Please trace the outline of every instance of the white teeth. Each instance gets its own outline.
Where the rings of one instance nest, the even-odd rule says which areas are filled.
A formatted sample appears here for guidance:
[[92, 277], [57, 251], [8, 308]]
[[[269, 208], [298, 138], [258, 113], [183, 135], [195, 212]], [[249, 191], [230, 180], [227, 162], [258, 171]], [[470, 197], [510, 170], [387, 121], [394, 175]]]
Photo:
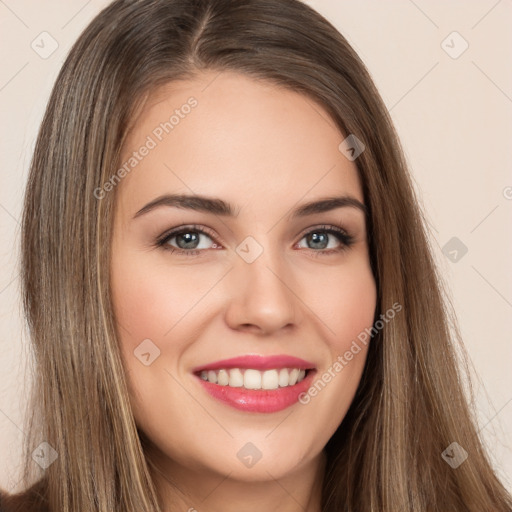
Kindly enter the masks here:
[[227, 371], [225, 370], [220, 370], [218, 373], [217, 380], [217, 384], [225, 386], [229, 384], [229, 376]]
[[239, 369], [235, 368], [237, 369], [230, 369], [229, 372], [229, 384], [227, 384], [231, 387], [243, 387], [244, 383], [244, 378], [242, 373]]
[[247, 369], [244, 374], [244, 387], [247, 389], [261, 389], [261, 382], [262, 376], [260, 371], [251, 369]]
[[260, 386], [264, 389], [277, 389], [278, 387], [278, 374], [277, 370], [268, 370], [263, 373], [262, 378], [262, 386]]
[[279, 371], [278, 385], [281, 387], [286, 387], [289, 383], [289, 374], [288, 370], [285, 368]]
[[294, 385], [297, 381], [299, 373], [299, 370], [294, 368], [295, 369], [292, 369], [289, 375], [289, 385]]
[[227, 370], [226, 369], [202, 371], [200, 375], [202, 379], [218, 385], [233, 387], [243, 387], [247, 389], [264, 389], [271, 390], [294, 385], [304, 379], [307, 370], [297, 368], [289, 369], [286, 368], [261, 371], [254, 369], [244, 369], [235, 368]]

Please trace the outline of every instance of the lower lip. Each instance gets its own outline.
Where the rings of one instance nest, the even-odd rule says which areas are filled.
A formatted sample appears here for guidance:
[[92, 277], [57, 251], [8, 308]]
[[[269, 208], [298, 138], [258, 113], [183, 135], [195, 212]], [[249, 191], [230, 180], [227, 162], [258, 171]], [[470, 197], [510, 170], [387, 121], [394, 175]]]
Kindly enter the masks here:
[[249, 390], [242, 387], [233, 387], [214, 384], [207, 381], [196, 375], [204, 389], [213, 397], [239, 410], [248, 412], [271, 413], [283, 410], [293, 405], [297, 402], [300, 395], [308, 390], [312, 382], [316, 370], [310, 370], [302, 381], [294, 385], [271, 390]]

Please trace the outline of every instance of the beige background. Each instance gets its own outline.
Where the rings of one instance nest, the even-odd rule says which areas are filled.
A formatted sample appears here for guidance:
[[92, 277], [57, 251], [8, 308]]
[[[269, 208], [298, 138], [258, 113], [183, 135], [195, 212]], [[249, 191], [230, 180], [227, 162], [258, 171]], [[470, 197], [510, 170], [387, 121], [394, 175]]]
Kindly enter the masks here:
[[[508, 488], [512, 490], [512, 322], [512, 240], [511, 234], [512, 206], [512, 156], [510, 138], [512, 131], [512, 0], [449, 1], [403, 0], [384, 1], [312, 0], [308, 3], [325, 15], [347, 38], [369, 68], [399, 131], [429, 223], [438, 260], [449, 286], [465, 342], [475, 370], [478, 424], [493, 460]], [[1, 146], [0, 243], [0, 486], [16, 491], [19, 487], [18, 457], [23, 435], [23, 407], [25, 396], [27, 346], [19, 304], [18, 251], [20, 211], [30, 155], [46, 101], [58, 71], [70, 47], [84, 27], [108, 2], [104, 0], [16, 0], [0, 0], [1, 67], [0, 72]], [[467, 247], [468, 252], [454, 261], [453, 245], [444, 246], [454, 236]], [[49, 56], [43, 54], [52, 50], [53, 39], [59, 47]]]

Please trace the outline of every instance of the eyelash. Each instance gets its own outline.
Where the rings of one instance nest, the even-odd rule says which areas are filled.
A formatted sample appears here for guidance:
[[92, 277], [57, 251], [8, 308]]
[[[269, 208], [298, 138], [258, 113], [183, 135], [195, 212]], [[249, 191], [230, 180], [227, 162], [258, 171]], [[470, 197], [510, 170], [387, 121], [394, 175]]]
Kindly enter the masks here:
[[[188, 225], [174, 228], [160, 236], [156, 241], [155, 245], [160, 248], [173, 254], [184, 255], [188, 257], [196, 256], [203, 252], [209, 249], [178, 249], [169, 245], [169, 240], [183, 233], [195, 232], [206, 235], [213, 240], [214, 236], [210, 230], [202, 226], [194, 225]], [[340, 248], [319, 250], [311, 249], [306, 249], [311, 252], [315, 257], [322, 256], [326, 256], [342, 252], [348, 249], [354, 242], [354, 237], [350, 235], [345, 231], [338, 227], [330, 225], [324, 225], [313, 228], [302, 234], [300, 240], [313, 233], [321, 232], [331, 234], [335, 236], [341, 244]]]

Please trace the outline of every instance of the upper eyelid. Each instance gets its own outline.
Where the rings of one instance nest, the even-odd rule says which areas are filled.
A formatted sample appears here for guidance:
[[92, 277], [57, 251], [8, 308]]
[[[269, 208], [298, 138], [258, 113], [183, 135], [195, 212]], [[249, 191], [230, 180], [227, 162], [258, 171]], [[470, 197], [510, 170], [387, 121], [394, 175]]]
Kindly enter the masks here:
[[162, 242], [170, 239], [178, 235], [183, 232], [192, 231], [197, 231], [205, 234], [213, 239], [217, 236], [213, 234], [212, 229], [205, 226], [193, 225], [183, 225], [169, 230], [163, 233], [157, 240], [158, 242]]
[[[214, 230], [206, 226], [190, 224], [191, 225], [185, 225], [173, 228], [167, 231], [157, 239], [157, 243], [162, 244], [184, 232], [191, 231], [197, 231], [208, 236], [217, 243], [216, 240], [217, 236], [213, 232]], [[311, 232], [316, 230], [320, 231], [324, 230], [327, 231], [334, 228], [335, 231], [341, 230], [340, 235], [342, 234], [351, 239], [355, 238], [346, 228], [332, 224], [327, 224], [325, 223], [316, 225], [306, 228], [298, 234], [302, 240], [302, 238]], [[219, 244], [224, 245], [222, 241]]]

